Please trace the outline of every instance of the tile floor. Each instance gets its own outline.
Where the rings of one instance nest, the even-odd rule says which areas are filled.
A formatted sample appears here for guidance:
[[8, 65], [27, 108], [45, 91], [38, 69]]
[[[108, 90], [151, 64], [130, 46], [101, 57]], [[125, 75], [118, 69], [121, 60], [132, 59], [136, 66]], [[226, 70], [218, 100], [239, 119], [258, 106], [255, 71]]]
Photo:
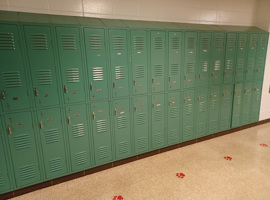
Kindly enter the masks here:
[[[213, 199], [215, 200], [224, 199], [233, 200], [235, 199], [270, 200], [270, 123], [241, 131], [171, 151], [150, 157], [130, 163], [97, 173], [80, 178], [20, 196], [13, 199], [20, 200], [56, 200], [60, 199], [67, 200], [71, 199], [107, 200], [166, 200], [178, 200], [182, 199], [189, 200], [194, 200], [198, 199], [203, 200]], [[223, 158], [227, 156], [232, 157], [231, 161]], [[185, 175], [183, 178], [176, 176], [181, 173]], [[262, 146], [259, 144], [266, 144], [269, 146]]]

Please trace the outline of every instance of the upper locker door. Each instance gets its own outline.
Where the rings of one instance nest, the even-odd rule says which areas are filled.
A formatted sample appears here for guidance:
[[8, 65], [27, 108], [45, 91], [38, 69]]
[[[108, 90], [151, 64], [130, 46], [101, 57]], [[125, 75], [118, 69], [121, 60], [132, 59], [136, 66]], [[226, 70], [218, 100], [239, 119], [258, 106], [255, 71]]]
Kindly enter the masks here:
[[249, 124], [250, 122], [251, 111], [252, 97], [252, 82], [247, 82], [244, 84], [243, 93], [242, 110], [242, 125]]
[[[169, 145], [174, 144], [179, 142], [180, 140], [180, 134], [182, 137], [182, 132], [181, 130], [180, 132], [181, 112], [180, 104], [181, 100], [180, 96], [180, 92], [174, 92], [172, 93], [168, 93], [168, 143]], [[181, 140], [182, 138], [181, 136]]]
[[107, 57], [106, 53], [105, 34], [105, 30], [103, 29], [99, 29], [85, 28], [84, 31], [86, 56], [88, 73], [89, 80], [90, 94], [90, 100], [108, 99], [108, 82], [107, 61], [106, 63]]
[[133, 82], [133, 93], [134, 95], [141, 94], [145, 94], [147, 93], [148, 85], [148, 64], [147, 60], [148, 56], [147, 41], [147, 31], [142, 31], [132, 30], [131, 33], [131, 52], [132, 60]]
[[52, 36], [50, 27], [32, 26], [24, 26], [24, 29], [26, 40], [27, 49], [30, 66], [32, 79], [32, 95], [34, 96], [35, 100], [36, 107], [41, 107], [54, 105], [58, 105], [59, 103], [58, 88], [57, 83], [55, 61], [53, 48]]
[[1, 65], [0, 70], [1, 76], [0, 81], [1, 99], [4, 112], [5, 111], [9, 111], [29, 108], [30, 106], [27, 88], [26, 77], [25, 70], [24, 69], [20, 43], [19, 44], [20, 39], [18, 34], [17, 25], [8, 25], [0, 24], [0, 55]]
[[209, 83], [209, 70], [211, 58], [211, 40], [212, 34], [210, 33], [206, 33], [202, 32], [204, 33], [200, 33], [199, 40], [199, 56], [197, 74], [197, 86], [207, 86]]
[[65, 151], [64, 137], [64, 133], [62, 125], [62, 116], [59, 108], [52, 108], [50, 109], [37, 111], [39, 131], [41, 138], [42, 149], [45, 168], [46, 179], [51, 179], [56, 177], [67, 173], [67, 165]]
[[197, 32], [186, 32], [185, 35], [185, 39], [184, 58], [184, 88], [188, 88], [195, 87], [196, 68], [197, 61], [196, 63], [197, 55], [197, 44], [198, 36]]
[[163, 31], [151, 31], [151, 66], [152, 86], [152, 92], [157, 92], [164, 91], [165, 87], [165, 80], [164, 82], [165, 74], [165, 32]]
[[234, 74], [236, 66], [236, 55], [235, 57], [237, 50], [237, 34], [235, 33], [229, 33], [227, 34], [226, 47], [226, 55], [225, 60], [224, 77], [224, 83], [232, 83], [234, 80]]
[[[7, 165], [8, 162], [6, 158], [3, 144], [4, 140], [4, 139], [1, 132], [0, 136], [0, 164], [1, 162], [0, 169], [0, 194], [4, 193], [11, 189], [10, 180], [11, 176], [10, 178], [9, 175]], [[0, 129], [0, 130], [2, 133], [2, 129]]]
[[253, 80], [254, 76], [255, 66], [256, 53], [257, 49], [258, 38], [258, 34], [254, 33], [252, 33], [249, 35], [248, 44], [247, 62], [246, 69], [246, 71], [245, 80], [249, 81]]
[[110, 55], [110, 61], [112, 77], [113, 97], [129, 96], [129, 71], [127, 43], [127, 31], [125, 30], [109, 30]]
[[252, 98], [251, 113], [251, 119], [250, 121], [251, 123], [259, 121], [260, 109], [261, 100], [262, 88], [262, 82], [260, 81], [257, 81], [253, 82], [252, 94]]
[[175, 90], [180, 89], [182, 64], [182, 32], [169, 32], [169, 61], [168, 59], [169, 67], [169, 79], [168, 77], [169, 85], [169, 90]]
[[159, 94], [157, 95], [153, 95], [152, 98], [152, 148], [155, 149], [159, 148], [165, 145], [165, 121], [164, 123], [165, 117], [165, 109], [164, 98], [164, 94]]
[[240, 82], [244, 80], [244, 71], [246, 67], [246, 60], [247, 46], [248, 34], [244, 33], [239, 33], [238, 39], [237, 52], [236, 63], [235, 78], [235, 82]]
[[86, 110], [87, 110], [85, 105], [72, 105], [74, 106], [70, 106], [66, 107], [66, 118], [68, 130], [69, 143], [70, 149], [70, 155], [72, 171], [76, 171], [82, 169], [84, 169], [90, 166], [90, 152], [89, 133], [89, 129], [87, 123], [87, 117]]
[[183, 140], [185, 141], [193, 139], [194, 135], [194, 127], [195, 111], [195, 107], [194, 102], [195, 104], [194, 97], [195, 99], [195, 94], [194, 90], [187, 90], [189, 91], [184, 91], [184, 94], [183, 99], [184, 97], [183, 104], [183, 118], [182, 116], [183, 122], [182, 121], [183, 127]]
[[205, 87], [203, 88], [198, 88], [197, 91], [197, 96], [196, 107], [197, 112], [196, 117], [196, 123], [195, 130], [197, 137], [201, 137], [207, 135], [208, 131], [208, 114], [209, 96], [208, 98], [209, 93], [209, 89]]
[[222, 90], [221, 104], [221, 108], [220, 127], [220, 131], [222, 131], [227, 130], [231, 128], [231, 117], [232, 109], [233, 91], [233, 85], [223, 85]]
[[225, 34], [223, 33], [213, 33], [212, 49], [211, 50], [212, 53], [211, 58], [210, 75], [211, 79], [210, 80], [210, 84], [221, 84], [223, 80], [222, 74], [223, 75], [224, 64], [225, 46]]
[[137, 96], [133, 98], [134, 110], [134, 127], [135, 147], [135, 152], [136, 154], [148, 151], [149, 149], [149, 118], [148, 97], [146, 96]]
[[220, 86], [216, 86], [212, 87], [210, 92], [209, 113], [209, 126], [208, 124], [209, 130], [209, 134], [211, 134], [219, 132], [220, 112], [221, 94], [221, 90]]
[[116, 159], [120, 159], [131, 155], [131, 137], [130, 116], [130, 112], [129, 99], [122, 99], [120, 100], [115, 100], [114, 103], [114, 131], [115, 135], [116, 155]]
[[83, 64], [81, 54], [82, 56], [80, 41], [81, 43], [79, 28], [61, 27], [56, 27], [57, 36], [58, 48], [62, 78], [62, 89], [64, 96], [65, 103], [71, 103], [85, 101], [85, 92]]
[[256, 55], [256, 64], [255, 75], [254, 79], [259, 80], [263, 80], [264, 74], [265, 63], [266, 57], [267, 48], [268, 44], [268, 40], [269, 34], [267, 33], [261, 33], [259, 36], [258, 47]]
[[41, 180], [40, 172], [40, 168], [38, 157], [37, 147], [36, 140], [33, 128], [32, 117], [31, 112], [19, 112], [21, 113], [16, 113], [5, 115], [5, 126], [6, 134], [8, 134], [9, 145], [11, 154], [11, 160], [12, 160], [15, 177], [16, 186], [21, 187], [26, 185], [33, 184]]
[[242, 95], [243, 85], [242, 83], [237, 83], [239, 84], [235, 84], [234, 89], [233, 105], [232, 122], [232, 128], [236, 128], [235, 127], [241, 126], [241, 120], [242, 116], [241, 115], [242, 99]]

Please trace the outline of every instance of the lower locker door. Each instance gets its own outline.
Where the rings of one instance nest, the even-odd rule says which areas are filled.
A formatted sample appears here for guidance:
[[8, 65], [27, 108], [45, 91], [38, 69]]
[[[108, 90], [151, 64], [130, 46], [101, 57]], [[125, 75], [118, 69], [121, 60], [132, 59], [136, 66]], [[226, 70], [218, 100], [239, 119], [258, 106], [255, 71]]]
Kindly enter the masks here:
[[207, 123], [208, 121], [208, 97], [209, 89], [207, 88], [198, 88], [197, 93], [197, 101], [195, 98], [196, 104], [196, 108], [197, 112], [196, 117], [196, 126], [195, 128], [197, 137], [201, 137], [207, 135], [208, 131]]
[[43, 156], [45, 168], [46, 179], [49, 179], [66, 174], [67, 172], [67, 167], [66, 158], [65, 151], [66, 153], [64, 142], [64, 133], [62, 125], [62, 116], [59, 108], [54, 108], [50, 109], [42, 110], [37, 112], [39, 129], [41, 139]]
[[72, 105], [74, 106], [70, 106], [66, 107], [66, 118], [67, 122], [68, 132], [70, 151], [70, 155], [72, 171], [75, 171], [87, 168], [90, 166], [90, 148], [89, 129], [87, 123], [86, 106], [84, 105]]
[[242, 111], [242, 125], [248, 124], [250, 123], [251, 107], [251, 105], [252, 101], [251, 103], [252, 98], [251, 100], [252, 90], [252, 82], [246, 82], [244, 86], [243, 93]]
[[250, 123], [259, 121], [260, 109], [261, 98], [262, 90], [262, 82], [260, 81], [255, 81], [257, 82], [253, 82], [252, 95], [252, 104], [251, 111], [252, 109], [251, 114], [251, 119]]
[[241, 126], [241, 114], [242, 98], [242, 92], [243, 84], [241, 83], [237, 84], [235, 84], [234, 89], [233, 105], [232, 122], [232, 128], [238, 127]]
[[220, 114], [220, 107], [221, 95], [221, 91], [220, 86], [216, 86], [211, 88], [210, 96], [209, 109], [209, 122], [208, 126], [209, 134], [211, 134], [219, 132]]
[[185, 141], [190, 140], [194, 138], [194, 115], [195, 110], [194, 99], [195, 95], [194, 90], [187, 90], [189, 91], [184, 91], [184, 94], [183, 99], [184, 97], [183, 104], [183, 141]]
[[223, 85], [221, 101], [221, 110], [220, 127], [220, 131], [222, 131], [230, 129], [231, 125], [231, 113], [232, 105], [233, 85]]
[[11, 189], [10, 180], [10, 179], [7, 168], [7, 160], [4, 153], [4, 147], [2, 142], [4, 138], [2, 137], [4, 136], [0, 136], [0, 168], [0, 194], [4, 193], [10, 190]]

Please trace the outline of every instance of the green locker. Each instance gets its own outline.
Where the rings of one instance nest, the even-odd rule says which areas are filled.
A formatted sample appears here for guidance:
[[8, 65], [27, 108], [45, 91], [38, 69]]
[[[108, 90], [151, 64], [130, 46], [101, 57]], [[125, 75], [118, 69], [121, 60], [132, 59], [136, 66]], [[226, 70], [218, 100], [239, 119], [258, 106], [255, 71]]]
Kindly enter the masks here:
[[36, 107], [43, 107], [47, 106], [58, 105], [59, 101], [57, 81], [56, 73], [55, 69], [56, 69], [54, 54], [55, 54], [52, 40], [51, 28], [47, 26], [24, 26], [24, 30], [26, 39], [27, 50], [30, 67], [31, 71], [32, 81], [32, 95], [34, 96]]
[[224, 78], [224, 82], [225, 84], [229, 83], [233, 83], [234, 79], [235, 70], [236, 66], [236, 61], [237, 43], [237, 34], [235, 33], [228, 33], [227, 35], [226, 46], [225, 61]]
[[14, 113], [5, 115], [5, 132], [8, 136], [9, 146], [12, 157], [10, 159], [12, 160], [15, 177], [16, 186], [20, 187], [35, 183], [41, 180], [40, 171], [40, 167], [37, 150], [37, 146], [33, 126], [32, 116], [30, 112], [21, 112], [19, 113]]
[[152, 92], [159, 92], [164, 91], [165, 87], [165, 80], [164, 82], [165, 74], [165, 49], [166, 45], [165, 40], [165, 32], [163, 31], [151, 31], [151, 66], [152, 86]]
[[194, 138], [194, 132], [195, 108], [195, 104], [194, 106], [195, 100], [195, 91], [193, 90], [186, 90], [188, 91], [184, 91], [183, 98], [184, 98], [183, 103], [183, 118], [182, 116], [183, 122], [183, 140], [185, 141], [190, 140]]
[[159, 148], [165, 145], [165, 109], [164, 98], [164, 94], [158, 94], [152, 96], [152, 148], [155, 149]]
[[220, 126], [219, 128], [220, 120], [220, 114], [221, 108], [220, 110], [221, 98], [221, 90], [220, 86], [214, 86], [209, 90], [211, 90], [210, 93], [209, 110], [209, 115], [208, 133], [211, 134], [219, 132]]
[[129, 99], [123, 99], [119, 100], [115, 100], [114, 103], [114, 129], [115, 139], [116, 159], [126, 158], [125, 157], [131, 156], [131, 134], [130, 113], [130, 106]]
[[242, 119], [241, 112], [243, 94], [242, 92], [243, 88], [243, 84], [241, 83], [237, 83], [239, 84], [235, 84], [234, 89], [233, 105], [232, 116], [232, 128], [238, 127], [241, 126], [241, 117]]
[[182, 62], [182, 34], [184, 33], [180, 32], [169, 32], [169, 48], [168, 52], [169, 52], [168, 56], [169, 56], [168, 60], [169, 66], [169, 80], [168, 78], [169, 84], [169, 90], [175, 90], [180, 89], [181, 78]]
[[128, 60], [127, 31], [125, 30], [109, 30], [109, 34], [110, 54], [111, 70], [112, 78], [113, 84], [112, 82], [113, 92], [113, 97], [117, 97], [128, 96], [129, 94], [129, 64]]
[[223, 85], [222, 90], [221, 105], [221, 109], [220, 126], [220, 131], [222, 131], [227, 130], [231, 128], [231, 117], [232, 109], [233, 91], [233, 85]]
[[90, 99], [93, 100], [108, 99], [108, 79], [107, 60], [106, 49], [105, 34], [105, 30], [101, 29], [85, 28], [84, 31], [85, 42], [86, 44], [85, 46], [88, 74], [90, 85]]
[[210, 73], [211, 73], [210, 77], [211, 77], [210, 81], [210, 85], [213, 84], [221, 84], [223, 80], [223, 76], [224, 64], [225, 44], [225, 34], [223, 33], [213, 33], [212, 41], [211, 56], [211, 66]]
[[86, 111], [87, 109], [85, 105], [72, 105], [74, 106], [70, 106], [66, 107], [66, 117], [68, 133], [70, 152], [71, 165], [72, 171], [76, 171], [79, 170], [84, 169], [90, 166], [90, 147], [89, 128], [87, 124], [87, 116]]
[[[4, 140], [3, 141], [4, 137], [0, 134], [0, 164], [1, 162], [0, 169], [0, 194], [4, 193], [10, 190], [11, 188], [10, 178], [9, 175], [7, 165], [7, 160], [4, 152], [4, 148], [3, 144]], [[2, 132], [2, 129], [1, 130]]]
[[244, 85], [243, 91], [243, 95], [242, 110], [242, 125], [249, 124], [250, 122], [251, 111], [252, 97], [252, 82], [246, 82]]
[[131, 50], [132, 62], [131, 62], [133, 74], [133, 93], [134, 95], [141, 94], [145, 94], [147, 93], [148, 85], [148, 61], [147, 63], [148, 59], [147, 38], [147, 31], [132, 30], [131, 33]]
[[263, 80], [264, 76], [264, 72], [266, 57], [267, 48], [268, 44], [268, 37], [269, 37], [268, 33], [262, 33], [259, 35], [258, 46], [256, 56], [255, 76], [254, 79], [257, 80]]
[[196, 119], [196, 124], [195, 129], [196, 135], [197, 137], [201, 137], [207, 135], [208, 131], [208, 116], [209, 94], [209, 88], [205, 87], [201, 87], [196, 90], [197, 95], [196, 105], [196, 112], [197, 110]]
[[41, 138], [42, 151], [43, 155], [44, 162], [45, 168], [46, 179], [51, 179], [67, 173], [67, 165], [65, 151], [66, 151], [64, 141], [64, 132], [62, 126], [62, 118], [61, 113], [59, 108], [51, 108], [49, 109], [37, 111], [38, 121], [39, 134]]
[[211, 58], [211, 40], [212, 34], [207, 32], [201, 32], [199, 38], [199, 56], [198, 60], [197, 79], [197, 86], [207, 86], [209, 83], [209, 70]]
[[197, 32], [186, 32], [185, 35], [185, 39], [184, 58], [184, 88], [188, 88], [195, 87], [196, 68], [197, 62], [196, 63], [197, 55], [197, 44], [198, 36]]
[[246, 67], [247, 62], [246, 61], [246, 57], [248, 46], [247, 47], [248, 34], [244, 33], [239, 33], [238, 40], [237, 50], [236, 61], [235, 78], [235, 83], [240, 82], [244, 80], [244, 71]]
[[94, 103], [91, 104], [92, 118], [92, 127], [94, 143], [95, 162], [97, 166], [98, 165], [104, 164], [112, 161], [112, 146], [111, 142], [112, 138], [111, 135], [110, 120], [110, 116], [109, 103], [106, 101], [102, 102]]
[[182, 133], [180, 128], [181, 116], [181, 110], [180, 105], [181, 99], [180, 92], [174, 92], [172, 93], [168, 93], [168, 123], [168, 144], [171, 145], [177, 143], [179, 143], [180, 139], [180, 135], [182, 140]]
[[58, 50], [59, 55], [60, 65], [62, 76], [62, 90], [64, 94], [64, 99], [66, 104], [69, 103], [80, 102], [85, 101], [85, 90], [83, 64], [81, 54], [82, 56], [81, 47], [81, 41], [79, 28], [61, 27], [56, 27], [57, 36]]
[[252, 81], [254, 77], [255, 65], [256, 54], [257, 48], [258, 38], [258, 34], [254, 33], [252, 33], [249, 35], [248, 42], [248, 47], [247, 60], [246, 71], [245, 80], [248, 81]]
[[134, 112], [134, 123], [133, 121], [134, 127], [135, 147], [135, 154], [137, 154], [148, 151], [149, 149], [149, 125], [148, 98], [147, 96], [137, 96], [133, 98]]
[[4, 111], [9, 111], [21, 109], [25, 109], [30, 107], [28, 94], [27, 87], [25, 70], [23, 65], [22, 52], [18, 30], [17, 25], [8, 25], [0, 24], [0, 57], [1, 63], [0, 72], [1, 76], [0, 80], [1, 100]]
[[262, 90], [262, 82], [260, 81], [257, 81], [253, 82], [252, 94], [251, 117], [250, 123], [253, 123], [259, 121], [260, 109], [261, 100]]

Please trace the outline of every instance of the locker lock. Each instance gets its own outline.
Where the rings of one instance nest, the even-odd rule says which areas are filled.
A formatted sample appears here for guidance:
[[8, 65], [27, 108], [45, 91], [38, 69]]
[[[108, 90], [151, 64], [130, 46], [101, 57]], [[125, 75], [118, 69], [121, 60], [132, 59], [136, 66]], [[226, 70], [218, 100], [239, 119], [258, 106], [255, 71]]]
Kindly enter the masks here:
[[1, 91], [2, 99], [5, 100], [6, 98], [5, 91]]

